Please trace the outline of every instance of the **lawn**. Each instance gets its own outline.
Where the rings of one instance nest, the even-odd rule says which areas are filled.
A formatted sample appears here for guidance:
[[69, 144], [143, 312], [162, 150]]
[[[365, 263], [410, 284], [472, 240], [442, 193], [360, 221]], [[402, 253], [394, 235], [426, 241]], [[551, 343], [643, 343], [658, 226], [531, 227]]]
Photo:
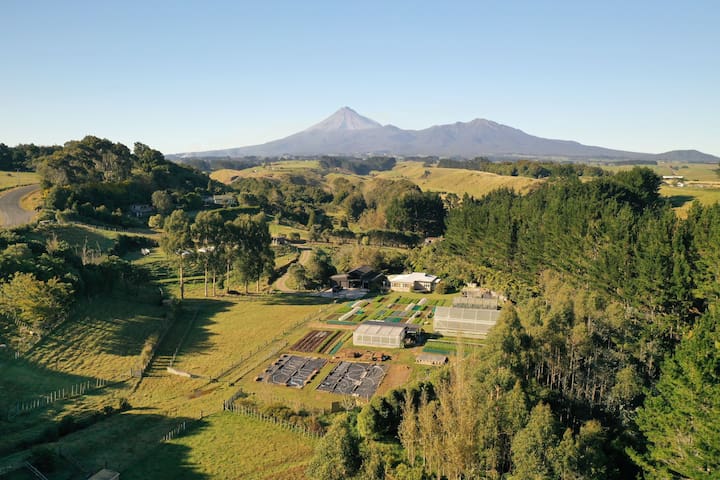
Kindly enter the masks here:
[[304, 478], [303, 471], [313, 453], [315, 440], [253, 418], [229, 413], [221, 413], [205, 418], [200, 426], [190, 430], [184, 435], [161, 445], [148, 457], [122, 472], [123, 480], [144, 479], [245, 479]]

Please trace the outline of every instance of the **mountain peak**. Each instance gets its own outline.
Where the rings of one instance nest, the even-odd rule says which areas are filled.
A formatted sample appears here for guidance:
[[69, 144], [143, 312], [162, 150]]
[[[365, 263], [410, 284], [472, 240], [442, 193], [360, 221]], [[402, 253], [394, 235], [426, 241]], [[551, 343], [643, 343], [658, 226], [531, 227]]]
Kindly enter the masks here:
[[362, 130], [383, 127], [380, 123], [359, 114], [348, 106], [344, 106], [327, 118], [319, 123], [312, 126], [304, 131], [324, 131], [347, 130]]

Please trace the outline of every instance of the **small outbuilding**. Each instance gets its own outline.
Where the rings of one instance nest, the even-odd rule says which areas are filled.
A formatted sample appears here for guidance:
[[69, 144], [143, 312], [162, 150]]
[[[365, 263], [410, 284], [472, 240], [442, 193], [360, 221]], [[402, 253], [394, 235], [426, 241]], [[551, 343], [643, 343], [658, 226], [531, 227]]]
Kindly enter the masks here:
[[429, 293], [433, 292], [440, 281], [439, 277], [422, 272], [413, 272], [413, 273], [398, 275], [393, 275], [387, 278], [389, 279], [391, 291], [406, 292], [418, 292]]
[[496, 324], [500, 316], [500, 311], [496, 309], [489, 309], [446, 307], [436, 307], [434, 314], [434, 330], [442, 335], [473, 338], [485, 338], [490, 329]]
[[419, 326], [405, 324], [384, 322], [380, 321], [366, 321], [359, 325], [353, 333], [353, 345], [358, 346], [396, 348], [402, 348], [409, 334], [415, 335], [419, 330]]
[[120, 473], [107, 469], [102, 469], [87, 480], [120, 480]]
[[440, 354], [423, 352], [416, 356], [416, 363], [424, 365], [439, 366], [445, 365], [448, 361], [448, 356]]

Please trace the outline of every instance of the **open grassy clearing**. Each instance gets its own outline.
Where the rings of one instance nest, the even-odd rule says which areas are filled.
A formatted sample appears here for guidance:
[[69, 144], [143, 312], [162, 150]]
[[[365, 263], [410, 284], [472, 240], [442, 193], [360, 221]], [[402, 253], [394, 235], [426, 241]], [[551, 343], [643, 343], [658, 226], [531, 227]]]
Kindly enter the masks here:
[[39, 176], [34, 172], [18, 172], [0, 171], [0, 190], [3, 190], [15, 187], [39, 183]]
[[460, 196], [466, 193], [475, 197], [481, 197], [494, 190], [501, 188], [510, 188], [520, 193], [526, 193], [535, 185], [539, 184], [543, 181], [522, 177], [502, 176], [490, 173], [460, 169], [454, 169], [431, 167], [426, 167], [420, 162], [399, 162], [392, 171], [378, 172], [377, 177], [393, 179], [404, 178], [416, 183], [424, 191], [433, 191], [454, 193]]
[[657, 174], [661, 176], [668, 175], [683, 175], [687, 181], [698, 181], [702, 182], [709, 181], [720, 181], [720, 175], [718, 175], [719, 168], [717, 164], [703, 164], [691, 163], [669, 162], [658, 162], [658, 165], [631, 165], [603, 166], [604, 169], [615, 172], [625, 170], [629, 170], [637, 166], [649, 168]]
[[660, 194], [668, 198], [677, 213], [680, 217], [685, 218], [693, 202], [697, 201], [704, 205], [711, 205], [720, 202], [720, 185], [716, 188], [699, 188], [691, 186], [683, 187], [676, 187], [664, 185], [660, 189]]
[[201, 313], [186, 340], [182, 354], [177, 363], [177, 367], [199, 375], [211, 377], [216, 375], [250, 353], [267, 344], [281, 333], [291, 329], [304, 318], [314, 317], [328, 301], [317, 297], [303, 297], [292, 295], [227, 296], [220, 299], [203, 300], [194, 291], [198, 286], [193, 286], [189, 293], [195, 299], [188, 302], [188, 308], [198, 308]]
[[312, 170], [319, 170], [319, 162], [315, 160], [295, 160], [293, 161], [286, 161], [274, 163], [267, 166], [257, 166], [250, 168], [240, 170], [230, 169], [222, 169], [215, 171], [210, 174], [211, 178], [225, 184], [230, 184], [234, 178], [238, 177], [245, 178], [262, 178], [271, 178], [279, 176], [283, 176], [289, 173], [303, 173]]
[[297, 475], [297, 470], [308, 462], [313, 452], [314, 440], [255, 419], [229, 413], [224, 413], [205, 418], [199, 426], [191, 430], [185, 435], [163, 444], [150, 456], [123, 472], [122, 479], [172, 478], [177, 479], [236, 479], [305, 478]]
[[112, 379], [127, 376], [130, 368], [136, 366], [145, 341], [149, 336], [160, 331], [167, 308], [160, 305], [160, 298], [157, 292], [139, 291], [119, 292], [112, 295], [103, 295], [80, 303], [74, 311], [73, 318], [45, 336], [43, 340], [31, 350], [27, 356], [28, 361], [48, 367], [57, 372], [65, 372], [95, 378]]

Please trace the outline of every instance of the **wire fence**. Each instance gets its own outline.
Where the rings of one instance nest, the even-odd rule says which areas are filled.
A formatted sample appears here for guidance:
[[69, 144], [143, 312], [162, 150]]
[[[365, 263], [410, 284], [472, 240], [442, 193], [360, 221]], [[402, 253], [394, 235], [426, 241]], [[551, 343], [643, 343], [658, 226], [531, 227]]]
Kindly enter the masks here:
[[331, 306], [320, 307], [317, 313], [311, 314], [294, 323], [273, 338], [258, 346], [253, 350], [242, 357], [217, 375], [211, 378], [213, 381], [217, 381], [226, 376], [230, 373], [238, 368], [245, 363], [251, 358], [272, 344], [281, 340], [300, 326], [319, 316]]
[[98, 378], [85, 381], [44, 394], [32, 399], [19, 401], [8, 410], [7, 417], [10, 420], [23, 413], [40, 408], [48, 406], [56, 402], [85, 395], [87, 392], [102, 389], [109, 385], [124, 380], [117, 380], [113, 381], [105, 379]]
[[262, 421], [271, 424], [279, 426], [285, 429], [308, 437], [317, 439], [322, 438], [323, 434], [322, 432], [312, 430], [304, 426], [282, 419], [269, 415], [264, 414], [251, 407], [240, 405], [236, 405], [230, 401], [225, 401], [223, 405], [223, 410], [233, 413], [242, 415]]

